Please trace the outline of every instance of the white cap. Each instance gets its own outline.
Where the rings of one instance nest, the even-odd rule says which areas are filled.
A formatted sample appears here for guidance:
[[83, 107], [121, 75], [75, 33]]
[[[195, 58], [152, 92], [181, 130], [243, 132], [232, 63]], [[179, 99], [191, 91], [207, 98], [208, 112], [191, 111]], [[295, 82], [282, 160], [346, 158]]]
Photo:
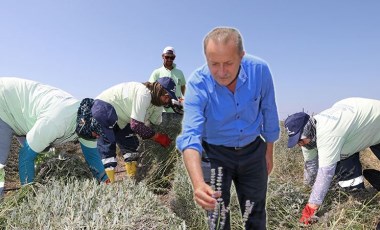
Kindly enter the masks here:
[[168, 46], [164, 48], [163, 53], [164, 54], [171, 54], [175, 55], [175, 51], [173, 47], [169, 46]]

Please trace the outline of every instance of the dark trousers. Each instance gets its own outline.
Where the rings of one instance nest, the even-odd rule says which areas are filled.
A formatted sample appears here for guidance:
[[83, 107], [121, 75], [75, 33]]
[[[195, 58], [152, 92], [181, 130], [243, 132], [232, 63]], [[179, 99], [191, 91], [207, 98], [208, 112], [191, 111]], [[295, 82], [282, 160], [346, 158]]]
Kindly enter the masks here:
[[[205, 156], [202, 164], [203, 166], [207, 165], [208, 160], [211, 168], [215, 169], [216, 173], [218, 172], [218, 167], [222, 167], [222, 184], [221, 188], [222, 194], [222, 198], [226, 207], [230, 204], [230, 190], [232, 181], [234, 182], [240, 207], [242, 214], [245, 212], [245, 207], [246, 201], [254, 202], [253, 208], [245, 224], [246, 229], [266, 229], [266, 199], [268, 176], [267, 171], [265, 153], [266, 155], [266, 144], [259, 136], [256, 140], [244, 148], [236, 150], [233, 148], [221, 146], [213, 145], [203, 142], [203, 147], [205, 151]], [[230, 229], [230, 216], [228, 213], [226, 220], [224, 229]], [[204, 172], [204, 175], [208, 175], [208, 172]]]
[[[358, 177], [362, 176], [362, 167], [359, 156], [359, 151], [351, 156], [345, 159], [338, 162], [337, 164], [336, 171], [335, 173], [338, 181], [347, 181], [352, 180]], [[376, 144], [378, 145], [370, 146], [370, 148], [379, 160], [380, 158], [380, 144]], [[364, 183], [359, 183], [361, 184], [353, 185], [349, 185], [344, 188], [351, 189], [360, 188], [364, 188]]]
[[380, 161], [380, 144], [378, 144], [370, 147], [371, 150]]
[[[362, 176], [362, 168], [359, 157], [359, 152], [358, 152], [345, 159], [338, 162], [336, 168], [335, 172], [336, 178], [339, 182], [347, 181], [353, 183], [355, 178]], [[344, 188], [349, 190], [354, 189], [359, 189], [364, 188], [364, 182], [363, 182], [359, 184], [351, 184], [349, 183], [344, 185], [340, 184], [340, 186]]]
[[130, 128], [130, 124], [126, 124], [128, 125], [122, 129], [118, 128], [118, 126], [114, 128], [116, 142], [111, 143], [106, 140], [102, 137], [98, 138], [97, 143], [98, 150], [105, 168], [114, 167], [114, 169], [117, 165], [116, 154], [116, 144], [118, 145], [123, 156], [125, 161], [132, 161], [137, 160], [139, 155], [137, 150], [139, 145], [139, 139]]

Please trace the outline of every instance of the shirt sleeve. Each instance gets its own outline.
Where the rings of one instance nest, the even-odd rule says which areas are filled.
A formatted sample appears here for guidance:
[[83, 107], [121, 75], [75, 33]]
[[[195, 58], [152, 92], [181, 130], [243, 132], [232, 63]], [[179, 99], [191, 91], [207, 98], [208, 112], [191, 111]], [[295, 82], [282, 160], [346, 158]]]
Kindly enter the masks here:
[[308, 202], [312, 204], [314, 204], [321, 205], [327, 193], [333, 178], [335, 174], [336, 164], [335, 164], [328, 166], [319, 168], [318, 171], [315, 183], [314, 183], [310, 197]]
[[155, 132], [149, 127], [145, 125], [145, 124], [134, 119], [131, 119], [131, 123], [130, 124], [132, 131], [136, 133], [143, 139], [148, 139], [154, 136]]
[[146, 89], [140, 89], [137, 93], [132, 103], [131, 118], [144, 123], [145, 121], [145, 117], [148, 109], [151, 103], [151, 95], [144, 90]]
[[269, 69], [268, 65], [262, 65], [262, 71], [263, 85], [262, 92], [261, 111], [263, 115], [263, 124], [261, 133], [266, 142], [274, 142], [279, 139], [280, 129], [279, 120], [276, 103], [275, 98], [275, 91], [272, 76]]
[[314, 157], [316, 158], [306, 161], [305, 160], [304, 169], [304, 184], [310, 186], [311, 186], [314, 184], [316, 176], [318, 172], [318, 157]]
[[50, 145], [57, 139], [63, 137], [65, 133], [65, 128], [56, 124], [59, 124], [55, 122], [51, 118], [47, 117], [43, 117], [38, 119], [33, 126], [26, 136], [26, 139], [31, 149], [35, 152], [40, 153]]
[[187, 86], [186, 96], [187, 98], [184, 102], [184, 109], [185, 111], [182, 124], [182, 134], [177, 137], [176, 145], [178, 149], [182, 152], [186, 149], [195, 149], [201, 154], [203, 149], [201, 143], [202, 139], [202, 135], [204, 126], [203, 125], [206, 119], [204, 113], [207, 101], [207, 97], [206, 90], [199, 90], [205, 88], [201, 81], [196, 81], [194, 82], [189, 82]]

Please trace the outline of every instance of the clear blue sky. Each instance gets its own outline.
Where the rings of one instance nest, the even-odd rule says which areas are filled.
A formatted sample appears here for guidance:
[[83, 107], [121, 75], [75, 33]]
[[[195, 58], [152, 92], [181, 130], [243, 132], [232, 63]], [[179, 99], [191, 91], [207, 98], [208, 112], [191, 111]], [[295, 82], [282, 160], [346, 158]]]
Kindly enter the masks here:
[[204, 63], [202, 40], [206, 33], [216, 26], [230, 26], [238, 28], [243, 35], [246, 52], [261, 57], [269, 63], [274, 77], [279, 114], [281, 119], [292, 113], [302, 110], [317, 113], [329, 107], [337, 100], [353, 96], [367, 97], [380, 99], [380, 1], [376, 0], [321, 0], [317, 1], [295, 0], [261, 0], [220, 0], [216, 1], [198, 0], [185, 1], [149, 0], [130, 1], [124, 0], [0, 0], [0, 76], [14, 76], [31, 79], [52, 85], [67, 91], [79, 99], [86, 97], [94, 97], [106, 88], [124, 81], [147, 81], [152, 71], [162, 65], [161, 53], [163, 48], [168, 45], [174, 46], [177, 53], [176, 63], [188, 79], [192, 71]]

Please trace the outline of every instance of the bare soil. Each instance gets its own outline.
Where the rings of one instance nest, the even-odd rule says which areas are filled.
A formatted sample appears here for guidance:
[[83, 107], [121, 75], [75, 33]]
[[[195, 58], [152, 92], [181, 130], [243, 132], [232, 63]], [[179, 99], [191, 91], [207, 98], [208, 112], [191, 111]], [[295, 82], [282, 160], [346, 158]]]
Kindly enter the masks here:
[[20, 145], [17, 140], [17, 139], [14, 138], [12, 142], [10, 155], [9, 155], [7, 163], [5, 167], [5, 191], [16, 189], [20, 187], [19, 177], [18, 170], [18, 151], [20, 147]]

